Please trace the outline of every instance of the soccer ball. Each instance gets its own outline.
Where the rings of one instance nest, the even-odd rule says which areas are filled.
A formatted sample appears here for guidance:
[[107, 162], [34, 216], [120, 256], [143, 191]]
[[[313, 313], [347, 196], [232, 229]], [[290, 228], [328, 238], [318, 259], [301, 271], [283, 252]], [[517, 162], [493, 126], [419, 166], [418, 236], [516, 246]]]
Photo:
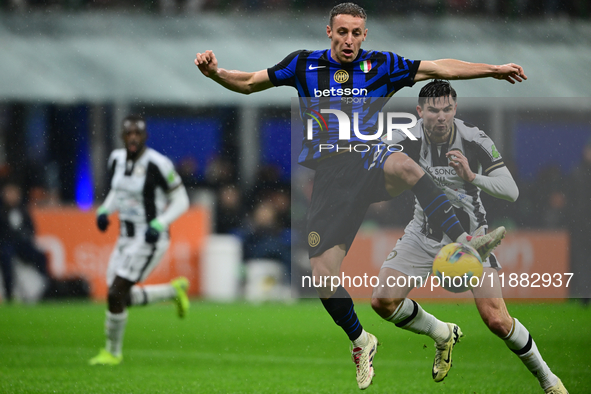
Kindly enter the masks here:
[[433, 274], [439, 278], [439, 284], [445, 289], [454, 293], [461, 293], [479, 285], [481, 277], [483, 273], [483, 267], [481, 259], [477, 251], [469, 245], [458, 243], [452, 243], [443, 247], [437, 254], [433, 263]]

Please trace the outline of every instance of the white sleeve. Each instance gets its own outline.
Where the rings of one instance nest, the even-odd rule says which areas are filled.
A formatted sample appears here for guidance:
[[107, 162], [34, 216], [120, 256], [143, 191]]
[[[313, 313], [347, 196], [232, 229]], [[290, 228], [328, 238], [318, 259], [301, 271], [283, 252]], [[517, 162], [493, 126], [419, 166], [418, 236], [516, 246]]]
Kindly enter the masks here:
[[518, 188], [510, 172], [504, 165], [503, 167], [495, 169], [488, 174], [488, 176], [477, 174], [472, 183], [488, 194], [494, 197], [514, 202], [518, 199], [519, 192]]
[[108, 215], [112, 213], [117, 209], [116, 204], [115, 192], [112, 188], [108, 194], [103, 203], [99, 208], [97, 212], [99, 214], [104, 212]]
[[169, 203], [167, 207], [163, 213], [156, 218], [166, 229], [179, 217], [188, 210], [189, 206], [189, 199], [185, 187], [181, 184], [171, 191], [168, 195], [169, 199]]

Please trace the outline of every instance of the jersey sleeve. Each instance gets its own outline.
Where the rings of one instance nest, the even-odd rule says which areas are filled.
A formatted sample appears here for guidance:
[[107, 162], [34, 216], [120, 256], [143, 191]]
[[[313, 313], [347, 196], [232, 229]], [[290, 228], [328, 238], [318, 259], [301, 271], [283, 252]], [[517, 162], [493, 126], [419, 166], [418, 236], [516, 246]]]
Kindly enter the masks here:
[[168, 192], [173, 190], [183, 183], [180, 176], [177, 172], [172, 162], [168, 158], [164, 158], [158, 166], [160, 172], [163, 180], [162, 185], [164, 189]]
[[481, 165], [482, 171], [482, 175], [488, 176], [493, 170], [500, 168], [505, 167], [503, 159], [492, 140], [483, 131], [479, 131], [477, 137], [471, 142], [475, 145], [478, 159]]
[[110, 191], [111, 187], [116, 165], [116, 158], [115, 151], [113, 151], [110, 155], [108, 161], [107, 167], [108, 175], [108, 187]]
[[390, 92], [395, 92], [404, 87], [409, 87], [414, 85], [417, 71], [420, 64], [420, 60], [410, 60], [391, 52], [387, 54], [389, 59]]
[[280, 62], [274, 66], [267, 69], [268, 75], [270, 80], [274, 86], [290, 86], [295, 87], [296, 83], [296, 67], [299, 55], [303, 51], [299, 50], [301, 51], [296, 51], [290, 54]]

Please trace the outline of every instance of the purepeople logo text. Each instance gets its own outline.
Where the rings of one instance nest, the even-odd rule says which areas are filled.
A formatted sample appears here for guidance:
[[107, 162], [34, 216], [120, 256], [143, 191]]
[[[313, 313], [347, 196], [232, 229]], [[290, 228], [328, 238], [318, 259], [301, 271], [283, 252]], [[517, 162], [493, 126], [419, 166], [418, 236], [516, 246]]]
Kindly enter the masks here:
[[[343, 140], [347, 141], [351, 139], [351, 122], [349, 117], [345, 112], [334, 109], [321, 109], [319, 114], [318, 110], [308, 114], [312, 117], [307, 120], [307, 129], [306, 138], [313, 141], [313, 122], [315, 121], [321, 130], [329, 127], [322, 114], [331, 114], [337, 117], [339, 125], [339, 140]], [[388, 140], [392, 139], [392, 132], [395, 130], [401, 130], [410, 140], [417, 140], [417, 138], [408, 130], [416, 125], [417, 119], [413, 114], [402, 112], [388, 112], [386, 115], [386, 134]], [[353, 115], [353, 131], [355, 136], [361, 140], [366, 141], [374, 141], [379, 139], [384, 133], [384, 115], [382, 112], [378, 113], [378, 124], [377, 131], [373, 134], [362, 134], [359, 130], [359, 113], [355, 112]], [[400, 119], [402, 118], [409, 119], [410, 123], [395, 123], [393, 119]], [[335, 148], [330, 144], [319, 144], [326, 145], [326, 149]], [[322, 145], [319, 149], [322, 150]]]

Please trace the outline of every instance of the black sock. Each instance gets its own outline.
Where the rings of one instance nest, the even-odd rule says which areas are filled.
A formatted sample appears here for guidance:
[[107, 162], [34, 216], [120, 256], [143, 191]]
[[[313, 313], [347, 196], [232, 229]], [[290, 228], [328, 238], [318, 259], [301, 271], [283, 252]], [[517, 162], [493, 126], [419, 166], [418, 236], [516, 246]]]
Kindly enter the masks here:
[[355, 340], [361, 335], [363, 328], [359, 321], [355, 311], [353, 303], [351, 298], [347, 291], [341, 286], [339, 287], [333, 296], [327, 299], [321, 299], [322, 303], [337, 325], [341, 326], [351, 341]]
[[431, 178], [425, 173], [411, 189], [417, 198], [423, 209], [429, 221], [433, 226], [437, 226], [454, 241], [465, 232], [454, 212], [453, 208], [446, 195], [441, 189], [437, 187]]

